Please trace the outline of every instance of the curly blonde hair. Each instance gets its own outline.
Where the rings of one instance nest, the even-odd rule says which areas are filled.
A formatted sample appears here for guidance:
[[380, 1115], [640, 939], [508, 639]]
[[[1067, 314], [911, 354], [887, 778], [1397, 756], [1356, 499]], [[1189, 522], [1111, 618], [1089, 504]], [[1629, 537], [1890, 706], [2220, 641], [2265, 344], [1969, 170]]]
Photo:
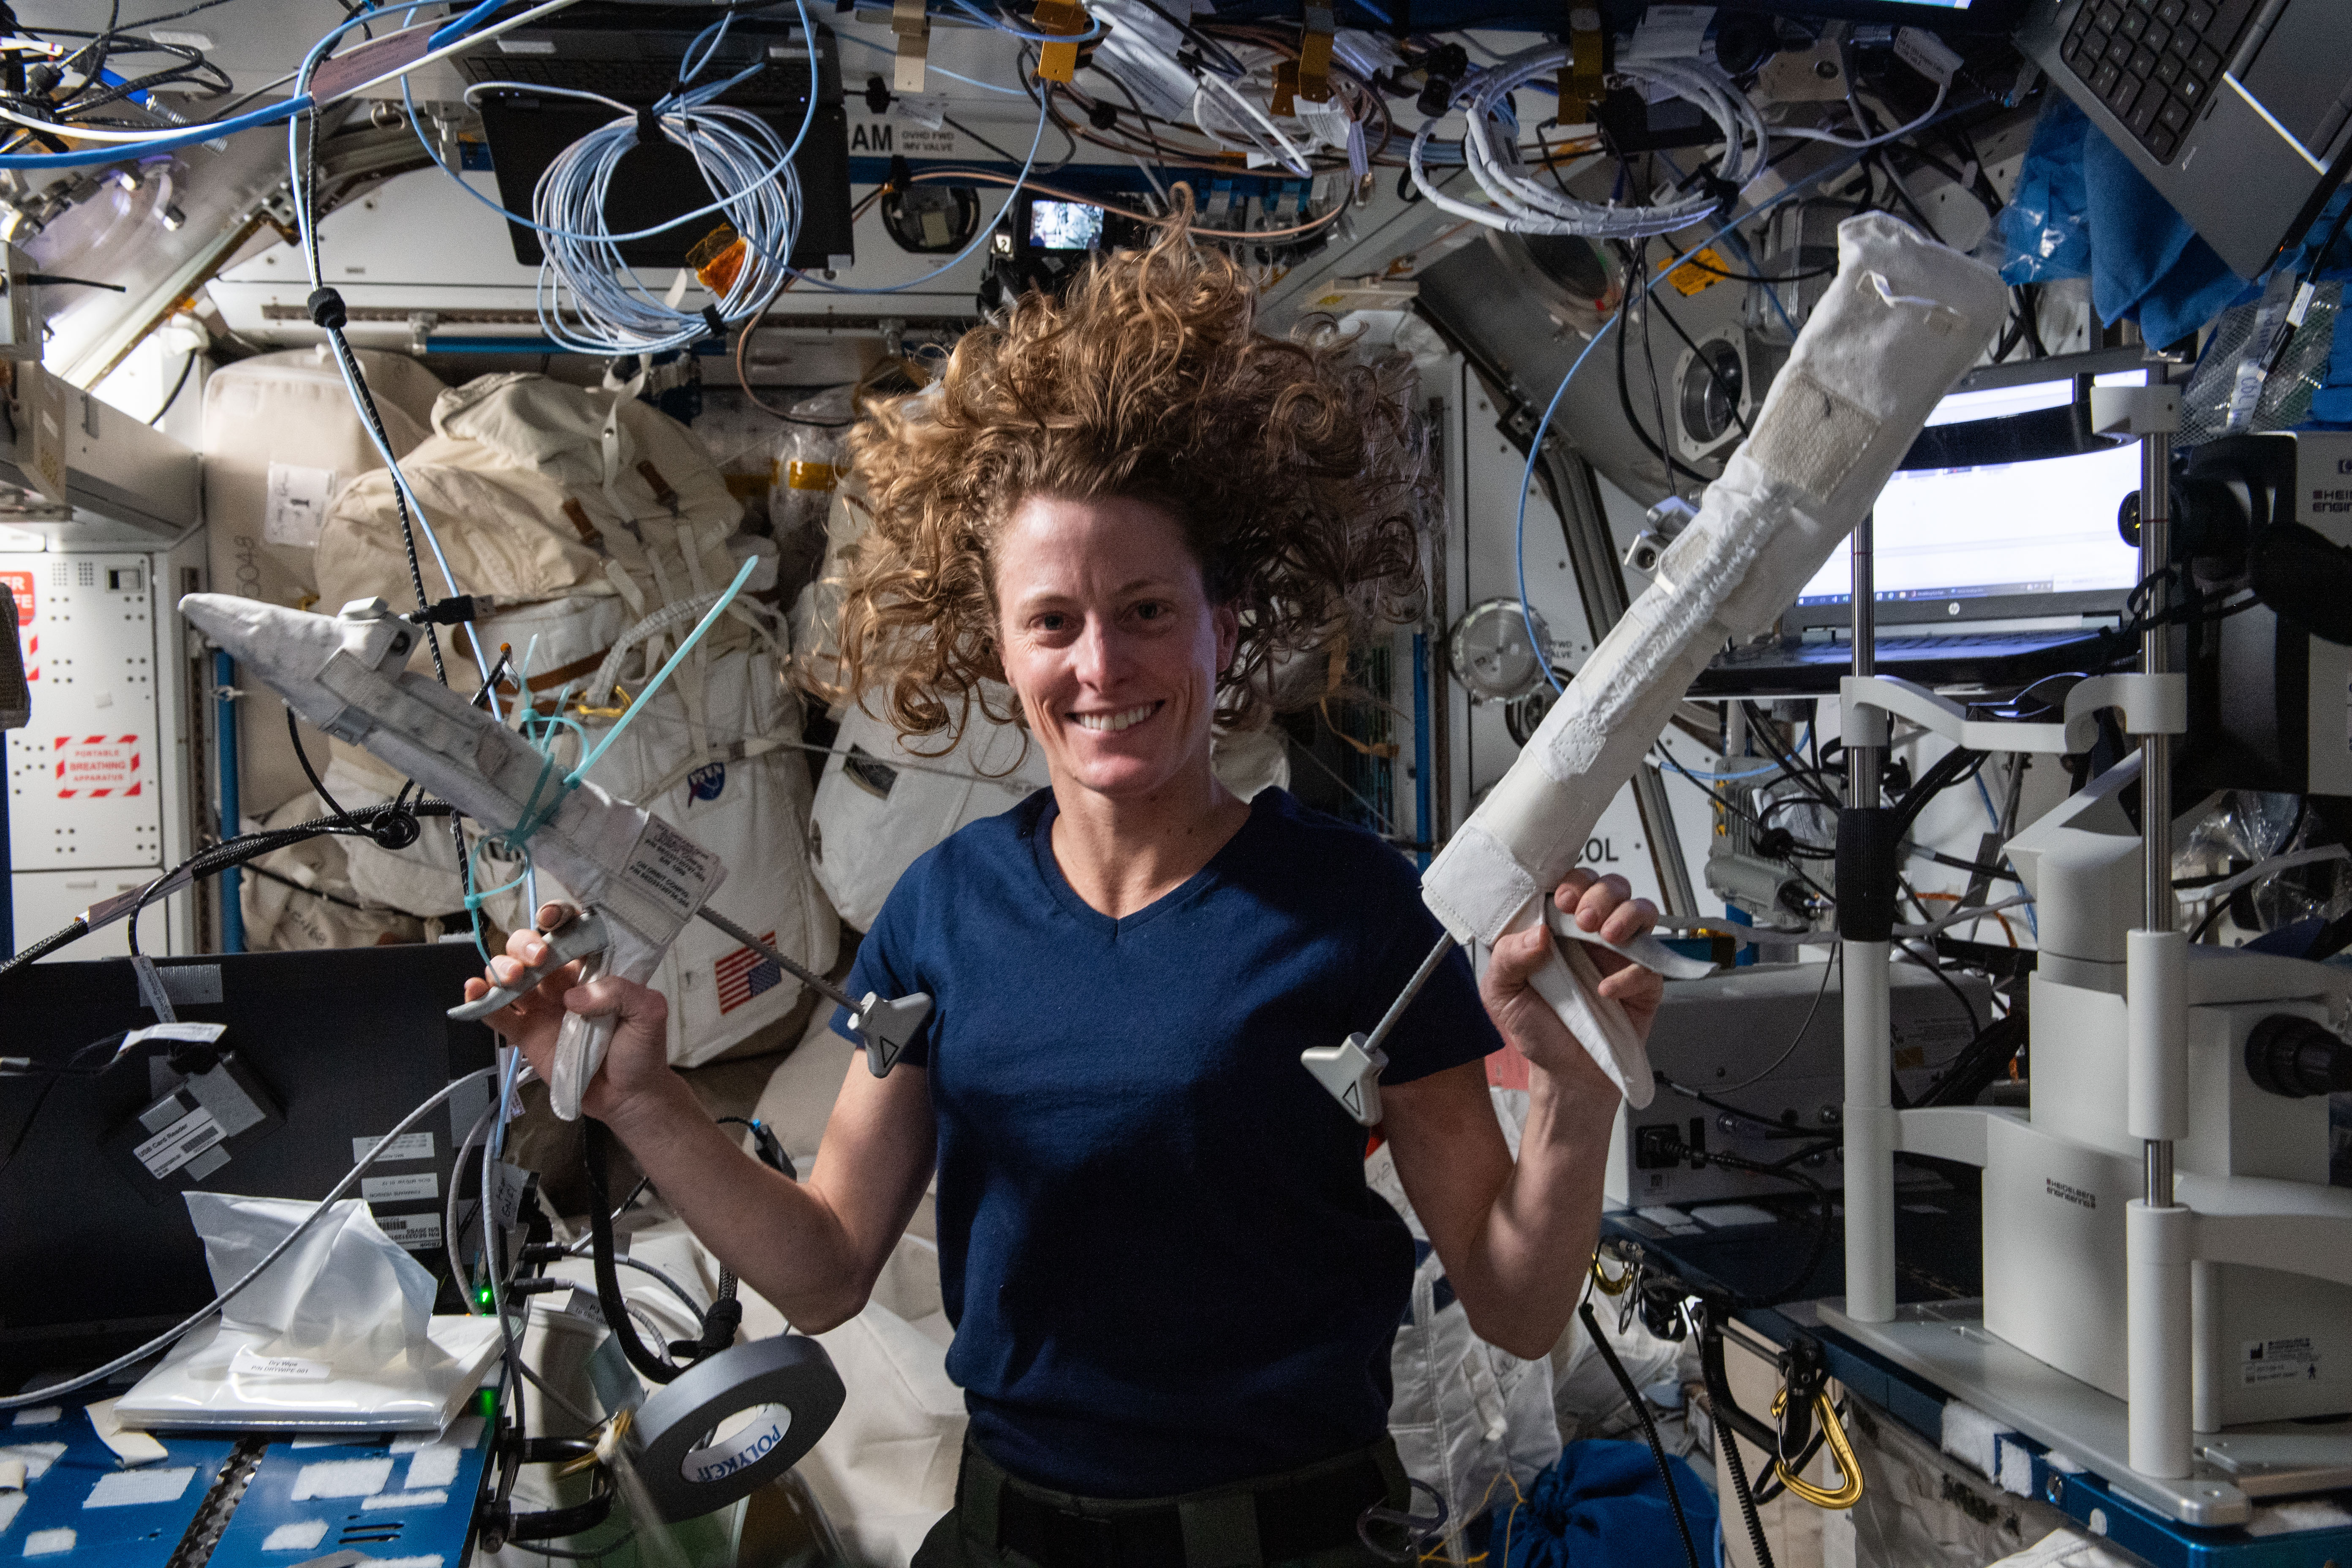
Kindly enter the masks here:
[[1002, 320], [964, 335], [932, 387], [876, 406], [848, 437], [854, 468], [872, 517], [846, 574], [839, 620], [836, 700], [883, 698], [887, 718], [904, 735], [961, 734], [974, 706], [1002, 723], [1018, 720], [1004, 704], [990, 542], [1024, 499], [1143, 499], [1163, 506], [1181, 522], [1212, 600], [1239, 612], [1242, 649], [1218, 684], [1217, 721], [1227, 727], [1255, 726], [1274, 703], [1270, 669], [1300, 655], [1331, 657], [1367, 625], [1408, 623], [1421, 613], [1423, 532], [1434, 517], [1435, 483], [1424, 436], [1412, 410], [1410, 366], [1364, 364], [1328, 319], [1283, 342], [1255, 330], [1256, 289], [1231, 260], [1189, 241], [1190, 195], [1180, 189], [1178, 210], [1149, 248], [1098, 258], [1059, 300], [1031, 292]]

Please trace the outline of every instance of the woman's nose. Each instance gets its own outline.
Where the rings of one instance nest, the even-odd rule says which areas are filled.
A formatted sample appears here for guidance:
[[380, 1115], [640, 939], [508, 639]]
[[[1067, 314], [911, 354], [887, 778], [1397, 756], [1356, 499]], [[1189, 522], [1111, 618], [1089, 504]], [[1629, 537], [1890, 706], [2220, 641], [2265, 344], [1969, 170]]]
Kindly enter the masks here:
[[1102, 689], [1116, 681], [1128, 661], [1118, 632], [1105, 620], [1090, 617], [1074, 647], [1076, 677], [1088, 685]]

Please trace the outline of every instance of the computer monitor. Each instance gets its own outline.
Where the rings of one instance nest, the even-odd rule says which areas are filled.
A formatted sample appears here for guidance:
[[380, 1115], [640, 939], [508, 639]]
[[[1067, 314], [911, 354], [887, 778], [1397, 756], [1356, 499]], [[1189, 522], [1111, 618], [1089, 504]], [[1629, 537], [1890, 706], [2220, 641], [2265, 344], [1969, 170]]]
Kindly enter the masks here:
[[[182, 1020], [225, 1025], [220, 1045], [233, 1053], [261, 1118], [222, 1142], [215, 1132], [167, 1150], [173, 1128], [141, 1125], [172, 1082], [168, 1042], [143, 1042], [98, 1077], [0, 1076], [0, 1390], [14, 1390], [37, 1373], [88, 1367], [149, 1339], [212, 1300], [213, 1287], [181, 1193], [189, 1189], [317, 1200], [400, 1120], [457, 1077], [492, 1064], [496, 1041], [485, 1025], [452, 1023], [444, 1014], [481, 964], [469, 942], [158, 961]], [[5, 1054], [52, 1065], [110, 1034], [153, 1025], [128, 959], [31, 964], [0, 979]], [[364, 1178], [363, 1195], [386, 1230], [438, 1276], [446, 1275], [440, 1233], [457, 1144], [490, 1102], [488, 1085], [472, 1086], [427, 1117]]]
[[[2140, 575], [2137, 552], [2118, 532], [2118, 507], [2140, 484], [2140, 457], [2137, 444], [2101, 445], [2096, 449], [2022, 461], [1897, 470], [1874, 507], [1874, 595], [1880, 625], [1935, 626], [2053, 616], [2116, 615]], [[2064, 409], [2075, 400], [2076, 384], [2068, 378], [1958, 393], [1945, 398], [1927, 423], [1929, 429]], [[1823, 567], [1804, 585], [1788, 618], [1795, 626], [1851, 625], [1851, 542], [1842, 542]]]

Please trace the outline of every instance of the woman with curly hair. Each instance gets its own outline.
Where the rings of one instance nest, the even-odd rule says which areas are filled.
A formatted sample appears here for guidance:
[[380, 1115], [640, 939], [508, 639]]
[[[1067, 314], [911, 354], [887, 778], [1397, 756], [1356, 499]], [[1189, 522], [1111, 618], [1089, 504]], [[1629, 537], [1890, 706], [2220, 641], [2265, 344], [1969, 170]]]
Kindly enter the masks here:
[[[622, 1026], [585, 1106], [625, 1141], [700, 1238], [801, 1329], [816, 1332], [857, 1313], [933, 1174], [951, 1373], [971, 1415], [956, 1509], [930, 1532], [917, 1563], [1192, 1568], [1372, 1562], [1358, 1527], [1368, 1507], [1408, 1501], [1388, 1425], [1390, 1344], [1412, 1288], [1412, 1238], [1364, 1178], [1365, 1132], [1300, 1066], [1299, 1052], [1370, 1030], [1439, 937], [1407, 860], [1375, 837], [1308, 810], [1279, 788], [1240, 801], [1211, 770], [1213, 726], [1261, 720], [1273, 660], [1324, 657], [1348, 632], [1414, 613], [1433, 479], [1399, 374], [1362, 365], [1328, 332], [1284, 342], [1256, 331], [1253, 291], [1233, 265], [1188, 243], [1180, 218], [1148, 250], [1100, 258], [1061, 301], [1034, 295], [961, 341], [933, 386], [877, 411], [852, 440], [873, 516], [846, 584], [838, 640], [845, 690], [910, 735], [954, 736], [976, 708], [1021, 723], [1047, 763], [1052, 787], [933, 847], [897, 884], [860, 950], [848, 991], [932, 996], [929, 1020], [886, 1078], [854, 1060], [804, 1185], [760, 1168], [714, 1125], [662, 1056], [662, 998], [623, 982], [550, 983], [501, 1024], [544, 1071], [561, 1008], [619, 1012]], [[1616, 1092], [1528, 983], [1550, 940], [1540, 926], [1496, 944], [1481, 984], [1459, 952], [1447, 958], [1387, 1038], [1383, 1130], [1406, 1191], [1478, 1333], [1517, 1355], [1544, 1356], [1568, 1321], [1593, 1244]], [[1515, 1163], [1491, 1108], [1481, 1061], [1507, 1038], [1531, 1060], [1531, 1110]], [[1655, 919], [1619, 879], [1578, 879], [1559, 895], [1584, 927], [1622, 941]], [[1658, 978], [1607, 959], [1603, 989], [1646, 1027]], [[541, 939], [521, 933], [497, 971], [532, 962]]]

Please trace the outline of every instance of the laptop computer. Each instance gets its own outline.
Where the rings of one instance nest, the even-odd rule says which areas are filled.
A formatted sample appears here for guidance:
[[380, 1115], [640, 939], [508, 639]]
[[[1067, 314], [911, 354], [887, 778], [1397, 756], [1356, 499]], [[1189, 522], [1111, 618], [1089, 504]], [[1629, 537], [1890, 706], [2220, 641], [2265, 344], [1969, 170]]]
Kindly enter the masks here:
[[[1879, 671], [1931, 685], [2000, 686], [2083, 668], [2110, 657], [2127, 596], [2140, 577], [2137, 550], [2117, 530], [2120, 504], [2140, 486], [2139, 448], [2092, 436], [2081, 411], [2091, 375], [2054, 377], [2037, 367], [1990, 367], [1944, 399], [1874, 509], [1874, 651]], [[1692, 697], [1828, 694], [1852, 668], [1851, 544], [1842, 543], [1782, 617], [1779, 637], [1722, 654], [1692, 687]], [[2127, 371], [2095, 378], [2136, 383], [2145, 373]]]
[[2236, 273], [2251, 279], [2264, 268], [2280, 246], [2309, 225], [2352, 158], [2352, 0], [2037, 0], [2018, 35], [2019, 45], [2092, 120]]

